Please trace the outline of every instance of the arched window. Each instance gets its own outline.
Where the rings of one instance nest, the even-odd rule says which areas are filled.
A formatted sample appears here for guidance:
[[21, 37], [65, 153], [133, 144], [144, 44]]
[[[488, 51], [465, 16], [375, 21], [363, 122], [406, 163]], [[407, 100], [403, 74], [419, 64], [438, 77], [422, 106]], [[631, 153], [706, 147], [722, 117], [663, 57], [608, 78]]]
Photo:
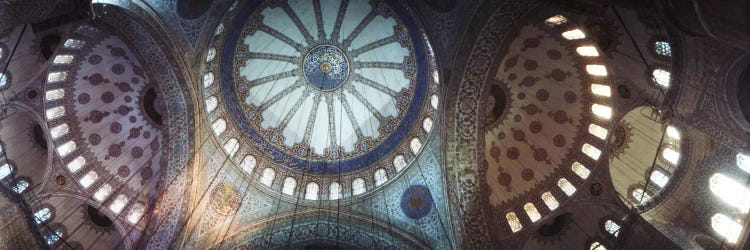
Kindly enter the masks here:
[[572, 29], [574, 30], [567, 31], [562, 33], [562, 35], [565, 39], [570, 40], [574, 40], [583, 39], [586, 37], [584, 33], [579, 29]]
[[311, 182], [306, 185], [305, 199], [310, 200], [318, 200], [319, 189], [319, 185], [315, 182]]
[[529, 217], [529, 219], [533, 222], [535, 222], [541, 218], [541, 216], [540, 214], [534, 205], [535, 204], [530, 203], [526, 203], [523, 208]]
[[213, 130], [216, 135], [219, 136], [226, 130], [226, 121], [222, 118], [220, 118], [213, 122], [212, 127]]
[[393, 163], [396, 170], [397, 171], [399, 172], [405, 168], [407, 164], [403, 155], [398, 155], [394, 157]]
[[128, 222], [132, 224], [136, 224], [140, 219], [144, 213], [145, 209], [144, 205], [140, 203], [136, 203], [131, 209], [127, 217]]
[[658, 170], [654, 170], [651, 174], [649, 179], [655, 184], [661, 188], [664, 188], [668, 182], [669, 181], [669, 177], [662, 172]]
[[585, 180], [590, 174], [590, 170], [580, 163], [578, 162], [573, 162], [571, 167], [573, 172], [577, 174], [580, 177]]
[[750, 155], [739, 153], [738, 153], [736, 157], [736, 164], [739, 168], [748, 173], [750, 173]]
[[64, 89], [52, 89], [54, 90], [50, 90], [46, 91], [45, 98], [48, 102], [49, 101], [60, 99], [64, 97], [64, 93], [65, 93]]
[[606, 220], [604, 224], [604, 229], [610, 234], [615, 237], [618, 237], [620, 232], [621, 226], [615, 222], [611, 220]]
[[654, 45], [655, 47], [655, 52], [660, 55], [665, 56], [671, 56], [671, 46], [668, 42], [662, 41], [656, 41]]
[[73, 39], [67, 39], [63, 46], [66, 48], [77, 49], [78, 49], [82, 48], [85, 43], [84, 41]]
[[45, 222], [51, 218], [52, 214], [51, 210], [48, 208], [46, 207], [39, 210], [34, 213], [34, 217], [36, 224], [40, 224], [44, 222]]
[[606, 67], [603, 65], [586, 65], [586, 70], [588, 74], [596, 76], [606, 76], [608, 75]]
[[129, 198], [125, 195], [120, 193], [110, 205], [109, 208], [113, 213], [118, 214], [124, 209], [127, 204], [129, 200]]
[[206, 88], [210, 87], [213, 83], [215, 79], [215, 76], [213, 72], [208, 72], [203, 75], [203, 84], [204, 88]]
[[89, 188], [98, 178], [98, 174], [94, 171], [90, 171], [79, 180], [79, 183], [85, 188]]
[[553, 195], [549, 192], [546, 192], [542, 194], [541, 197], [547, 207], [548, 207], [550, 211], [554, 210], [559, 207], [559, 203]]
[[600, 84], [591, 84], [591, 90], [593, 94], [600, 96], [607, 97], [611, 97], [611, 89], [609, 86]]
[[412, 152], [416, 155], [417, 155], [422, 146], [422, 143], [420, 139], [418, 138], [412, 138], [410, 142], [410, 148]]
[[594, 160], [598, 160], [600, 156], [601, 152], [599, 149], [587, 143], [584, 143], [581, 150], [582, 152]]
[[29, 184], [28, 180], [22, 179], [18, 181], [13, 188], [14, 192], [19, 193], [19, 194], [24, 192], [25, 191], [26, 191], [30, 184]]
[[336, 200], [341, 198], [342, 196], [342, 190], [341, 185], [337, 182], [332, 182], [329, 187], [329, 199], [332, 200]]
[[86, 163], [86, 159], [82, 156], [79, 156], [77, 157], [67, 164], [67, 168], [68, 168], [70, 172], [75, 173], [81, 169]]
[[218, 99], [214, 96], [210, 96], [210, 97], [206, 99], [205, 103], [207, 112], [209, 112], [209, 113], [216, 109], [218, 105]]
[[506, 219], [511, 229], [514, 233], [522, 229], [523, 227], [519, 219], [515, 213], [514, 212], [510, 212], [506, 214]]
[[53, 72], [48, 74], [47, 82], [50, 83], [60, 82], [66, 80], [67, 78], [67, 72]]
[[382, 185], [384, 183], [388, 180], [388, 177], [385, 169], [379, 168], [381, 169], [376, 170], [374, 174], [375, 185], [378, 186]]
[[556, 15], [545, 20], [545, 23], [551, 26], [556, 26], [561, 24], [567, 22], [567, 20], [564, 16], [560, 15]]
[[668, 126], [666, 130], [666, 132], [667, 136], [671, 138], [671, 139], [678, 140], [680, 139], [680, 131], [675, 128], [671, 126]]
[[602, 119], [607, 120], [611, 119], [612, 114], [612, 110], [609, 106], [605, 106], [600, 104], [593, 104], [592, 107], [592, 112], [598, 117]]
[[45, 113], [48, 121], [51, 121], [63, 116], [65, 113], [65, 108], [62, 106], [58, 106], [46, 110]]
[[4, 87], [7, 84], [8, 78], [5, 74], [1, 73], [0, 74], [0, 87]]
[[212, 47], [213, 48], [209, 48], [206, 58], [206, 62], [210, 62], [211, 61], [215, 58], [216, 54], [216, 49]]
[[432, 118], [428, 117], [426, 117], [423, 121], [423, 129], [426, 133], [430, 133], [431, 130], [433, 126], [433, 122]]
[[726, 240], [729, 244], [736, 244], [742, 232], [743, 226], [729, 217], [723, 214], [718, 214], [712, 215], [711, 221], [711, 225], [714, 231]]
[[296, 180], [292, 177], [286, 177], [284, 180], [282, 187], [282, 193], [293, 196], [296, 186]]
[[438, 107], [439, 101], [439, 97], [435, 94], [434, 93], [431, 97], [430, 101], [432, 109], [437, 109]]
[[73, 61], [74, 57], [73, 55], [58, 55], [54, 58], [53, 63], [54, 64], [69, 64]]
[[214, 35], [215, 36], [217, 36], [223, 32], [224, 28], [224, 24], [222, 23], [220, 23], [215, 30]]
[[668, 71], [661, 69], [655, 69], [652, 73], [653, 80], [659, 85], [663, 87], [669, 87], [670, 83], [671, 73]]
[[63, 236], [62, 230], [58, 229], [56, 229], [56, 230], [47, 234], [44, 238], [47, 244], [49, 245], [53, 245], [57, 243]]
[[100, 202], [104, 202], [110, 195], [112, 191], [112, 186], [109, 184], [103, 184], [94, 195], [95, 200], [99, 201]]
[[607, 133], [608, 135], [608, 130], [598, 125], [591, 123], [588, 128], [589, 133], [603, 140], [606, 139]]
[[59, 125], [50, 129], [50, 134], [52, 139], [55, 140], [63, 136], [69, 132], [69, 126], [66, 124], [63, 124]]
[[57, 151], [60, 156], [63, 157], [67, 156], [77, 148], [76, 143], [73, 141], [69, 141], [57, 147]]
[[558, 180], [557, 184], [565, 194], [569, 196], [573, 195], [576, 191], [576, 189], [567, 179], [563, 178], [562, 178]]
[[231, 138], [224, 144], [224, 148], [227, 153], [230, 157], [233, 157], [239, 149], [239, 144], [237, 139], [235, 138]]
[[363, 193], [366, 192], [365, 180], [361, 178], [357, 178], [352, 181], [352, 191], [353, 195], [358, 195]]
[[747, 188], [742, 184], [720, 173], [715, 173], [709, 180], [709, 188], [714, 194], [727, 204], [738, 209], [743, 213], [750, 211], [750, 189]]
[[607, 250], [607, 249], [604, 245], [599, 242], [594, 242], [590, 245], [589, 249], [592, 250]]
[[651, 198], [651, 196], [641, 188], [635, 188], [631, 193], [632, 198], [634, 199], [636, 203], [641, 204], [642, 204], [650, 200]]
[[262, 173], [260, 180], [261, 183], [271, 187], [274, 180], [275, 176], [275, 171], [271, 168], [265, 168]]
[[588, 46], [581, 46], [576, 49], [576, 51], [580, 56], [589, 57], [595, 57], [599, 56], [599, 54], [597, 50], [594, 46], [586, 45]]
[[675, 150], [671, 148], [665, 148], [662, 152], [662, 156], [665, 160], [674, 165], [677, 165], [678, 162], [680, 157], [680, 153]]
[[4, 179], [11, 174], [13, 170], [11, 165], [7, 163], [6, 163], [1, 166], [0, 167], [0, 179]]
[[241, 169], [246, 172], [246, 173], [251, 174], [253, 170], [257, 163], [257, 161], [255, 157], [251, 155], [248, 155], [244, 157], [242, 162], [241, 165]]

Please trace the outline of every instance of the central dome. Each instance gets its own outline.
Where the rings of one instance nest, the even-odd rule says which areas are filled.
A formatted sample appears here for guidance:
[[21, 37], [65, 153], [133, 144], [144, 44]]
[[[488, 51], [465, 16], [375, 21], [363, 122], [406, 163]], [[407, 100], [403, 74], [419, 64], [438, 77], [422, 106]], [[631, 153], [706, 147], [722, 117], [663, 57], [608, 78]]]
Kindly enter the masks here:
[[349, 63], [345, 53], [335, 46], [331, 45], [320, 45], [310, 50], [305, 57], [303, 64], [305, 78], [310, 85], [321, 91], [328, 91], [335, 90], [344, 84], [348, 78], [349, 74]]
[[[435, 62], [428, 43], [406, 8], [397, 2], [340, 1], [252, 1], [233, 7], [217, 28], [213, 44], [207, 54], [207, 72], [204, 76], [204, 93], [211, 117], [229, 117], [216, 125], [215, 134], [221, 137], [234, 133], [240, 150], [231, 150], [235, 142], [225, 148], [229, 153], [246, 152], [265, 158], [260, 165], [269, 165], [317, 175], [370, 174], [361, 172], [372, 166], [399, 163], [394, 172], [401, 171], [408, 162], [419, 152], [432, 126], [431, 113], [435, 112], [437, 106]], [[214, 112], [215, 102], [224, 104]], [[215, 118], [209, 118], [211, 124], [217, 123]], [[243, 145], [253, 149], [247, 151]]]

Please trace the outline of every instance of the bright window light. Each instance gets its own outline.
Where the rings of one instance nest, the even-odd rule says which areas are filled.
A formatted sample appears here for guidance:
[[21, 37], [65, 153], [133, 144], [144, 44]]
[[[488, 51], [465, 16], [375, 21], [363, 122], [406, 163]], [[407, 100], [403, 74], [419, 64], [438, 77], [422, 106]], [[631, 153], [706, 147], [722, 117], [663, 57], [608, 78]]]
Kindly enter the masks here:
[[534, 222], [538, 221], [541, 217], [540, 213], [538, 211], [534, 205], [535, 204], [530, 203], [526, 203], [524, 206], [524, 209], [527, 214], [532, 222]]
[[54, 64], [69, 64], [73, 61], [74, 57], [73, 55], [58, 55], [54, 58], [53, 63]]
[[206, 99], [205, 103], [206, 105], [206, 109], [209, 113], [213, 111], [217, 108], [218, 104], [218, 101], [216, 97], [214, 96], [210, 96], [210, 97]]
[[127, 217], [128, 222], [132, 224], [136, 224], [140, 219], [144, 213], [145, 209], [145, 205], [138, 203], [133, 206], [130, 211]]
[[520, 231], [523, 227], [519, 219], [515, 213], [514, 212], [510, 212], [506, 214], [506, 219], [513, 233]]
[[423, 121], [423, 129], [426, 133], [430, 133], [431, 130], [433, 126], [433, 121], [430, 117], [426, 117]]
[[663, 87], [669, 87], [671, 75], [671, 73], [665, 70], [661, 69], [655, 69], [652, 73], [652, 75], [657, 84], [661, 85]]
[[560, 15], [555, 15], [545, 20], [545, 23], [552, 26], [560, 25], [561, 24], [567, 22], [567, 20], [564, 16]]
[[8, 163], [4, 163], [1, 167], [0, 165], [0, 179], [4, 179], [11, 174], [13, 169], [12, 168]]
[[385, 169], [381, 168], [377, 170], [376, 170], [374, 174], [375, 185], [378, 186], [379, 186], [385, 183], [388, 179], [387, 173]]
[[680, 138], [680, 132], [675, 128], [671, 126], [668, 126], [666, 130], [667, 136], [675, 140], [679, 140]]
[[90, 171], [79, 180], [79, 182], [84, 188], [88, 188], [98, 179], [98, 175], [96, 172], [92, 171]]
[[341, 185], [337, 182], [333, 182], [330, 184], [329, 191], [329, 199], [332, 200], [336, 200], [341, 198], [342, 196], [342, 190]]
[[738, 153], [736, 157], [736, 165], [741, 169], [746, 172], [750, 173], [750, 155], [739, 153]]
[[727, 204], [740, 210], [741, 213], [747, 213], [750, 209], [750, 189], [746, 188], [743, 184], [736, 181], [720, 173], [715, 173], [709, 180], [709, 188], [714, 194]]
[[576, 192], [576, 188], [566, 179], [564, 178], [562, 178], [558, 180], [557, 184], [561, 189], [567, 196], [571, 196]]
[[51, 121], [63, 116], [65, 113], [65, 108], [62, 106], [58, 106], [46, 110], [46, 112], [47, 120]]
[[554, 210], [559, 207], [559, 203], [553, 195], [549, 192], [544, 192], [541, 197], [545, 204], [549, 209], [550, 211]]
[[601, 150], [587, 143], [586, 143], [582, 145], [582, 152], [594, 160], [598, 160], [601, 154]]
[[57, 146], [57, 151], [60, 156], [63, 157], [67, 156], [77, 148], [76, 143], [73, 141], [68, 141], [58, 147]]
[[714, 215], [711, 219], [711, 223], [712, 227], [715, 232], [723, 237], [728, 243], [733, 244], [737, 243], [743, 229], [743, 226], [739, 223], [733, 220], [727, 216], [719, 213]]
[[86, 161], [84, 157], [83, 156], [79, 156], [77, 157], [67, 164], [67, 168], [68, 168], [70, 172], [75, 173], [83, 167], [86, 163]]
[[210, 87], [213, 83], [215, 79], [215, 76], [213, 72], [207, 72], [203, 77], [203, 84], [204, 88], [206, 88]]
[[292, 177], [286, 177], [284, 180], [282, 187], [282, 193], [293, 196], [296, 186], [296, 180]]
[[607, 97], [611, 97], [611, 89], [609, 86], [600, 84], [591, 84], [591, 90], [593, 94], [600, 96]]
[[580, 163], [578, 162], [573, 162], [571, 166], [573, 172], [575, 173], [580, 177], [585, 180], [590, 174], [590, 170]]
[[257, 163], [257, 161], [255, 157], [251, 155], [249, 155], [244, 157], [240, 167], [241, 167], [242, 170], [249, 174], [251, 174], [253, 170]]
[[413, 138], [410, 143], [410, 148], [412, 152], [416, 155], [418, 155], [417, 154], [421, 148], [422, 147], [422, 143], [420, 139], [418, 138]]
[[567, 31], [562, 33], [562, 35], [565, 39], [570, 40], [574, 40], [583, 39], [586, 37], [584, 33], [579, 29], [575, 29], [573, 30]]
[[608, 75], [606, 67], [603, 65], [587, 65], [586, 68], [586, 72], [587, 70], [588, 74], [596, 76], [606, 76]]
[[100, 202], [103, 202], [111, 195], [112, 191], [112, 186], [108, 184], [103, 184], [94, 195], [94, 199]]
[[581, 46], [577, 48], [576, 51], [580, 56], [591, 57], [595, 57], [599, 56], [599, 54], [597, 50], [594, 46]]
[[54, 83], [63, 81], [67, 79], [67, 72], [53, 72], [48, 74], [47, 82], [50, 83]]
[[589, 132], [589, 133], [603, 140], [605, 139], [608, 133], [608, 130], [598, 125], [591, 123], [588, 128]]
[[271, 187], [275, 177], [275, 171], [271, 168], [265, 168], [262, 173], [260, 180], [261, 183], [267, 186]]
[[212, 129], [216, 135], [216, 136], [220, 136], [226, 129], [226, 121], [222, 118], [220, 118], [218, 119], [212, 123]]
[[224, 148], [230, 157], [232, 157], [236, 154], [239, 149], [239, 143], [237, 139], [235, 138], [231, 138], [224, 144]]
[[651, 196], [641, 188], [637, 188], [633, 190], [631, 194], [636, 201], [637, 202], [640, 204], [642, 204], [650, 200], [651, 198]]
[[612, 109], [608, 106], [606, 106], [598, 104], [593, 104], [592, 107], [592, 112], [597, 116], [603, 119], [607, 120], [611, 119], [612, 115]]
[[129, 200], [129, 199], [126, 195], [122, 194], [121, 194], [116, 197], [116, 199], [109, 205], [109, 210], [116, 214], [118, 214], [124, 209], [127, 204]]
[[668, 182], [669, 181], [669, 177], [662, 172], [658, 170], [654, 170], [651, 175], [649, 179], [655, 184], [661, 188], [664, 188]]
[[361, 178], [357, 178], [352, 181], [352, 191], [353, 195], [358, 195], [363, 193], [366, 192], [365, 180]]
[[671, 148], [665, 148], [662, 152], [662, 157], [669, 162], [674, 165], [677, 165], [678, 162], [680, 157], [680, 153]]
[[64, 97], [64, 93], [65, 93], [64, 89], [52, 89], [54, 90], [50, 90], [46, 91], [45, 95], [45, 99], [48, 101], [50, 101], [60, 99]]
[[616, 237], [618, 237], [620, 232], [621, 226], [613, 221], [611, 220], [606, 220], [604, 226], [605, 230], [612, 235]]
[[66, 124], [63, 124], [59, 125], [50, 129], [50, 134], [52, 139], [57, 139], [65, 135], [69, 132], [69, 126]]
[[397, 172], [399, 172], [405, 168], [407, 164], [405, 159], [403, 155], [398, 155], [394, 157], [394, 159], [393, 163], [395, 168]]
[[305, 199], [308, 200], [318, 200], [319, 186], [316, 182], [311, 182], [306, 185]]
[[40, 224], [50, 219], [52, 215], [52, 213], [50, 209], [46, 207], [44, 208], [43, 208], [34, 213], [34, 217], [36, 224]]

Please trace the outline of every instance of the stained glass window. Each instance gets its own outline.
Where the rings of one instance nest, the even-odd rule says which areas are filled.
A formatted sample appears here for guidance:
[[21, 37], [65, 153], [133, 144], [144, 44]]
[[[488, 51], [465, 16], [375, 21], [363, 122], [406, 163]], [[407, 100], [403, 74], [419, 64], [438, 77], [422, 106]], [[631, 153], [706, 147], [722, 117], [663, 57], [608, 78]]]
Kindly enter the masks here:
[[341, 189], [342, 189], [340, 184], [337, 182], [332, 182], [329, 187], [329, 199], [334, 200], [340, 199], [342, 196]]
[[671, 47], [670, 43], [663, 41], [656, 41], [654, 45], [655, 45], [655, 50], [657, 54], [664, 56], [671, 56]]
[[396, 170], [397, 171], [399, 172], [405, 168], [407, 164], [405, 159], [403, 155], [398, 155], [394, 157], [394, 159], [393, 163]]
[[616, 237], [618, 237], [620, 232], [621, 226], [613, 221], [611, 220], [606, 220], [604, 224], [604, 227], [607, 232], [612, 235]]
[[388, 179], [388, 177], [385, 169], [379, 168], [381, 169], [376, 170], [374, 174], [375, 184], [377, 186], [379, 186], [386, 182]]
[[48, 234], [44, 237], [45, 240], [48, 245], [53, 245], [59, 241], [62, 238], [63, 234], [61, 230], [60, 229], [56, 229], [55, 231]]
[[743, 226], [729, 217], [723, 214], [719, 213], [712, 216], [711, 221], [711, 225], [714, 231], [718, 234], [722, 236], [728, 243], [733, 244], [737, 243], [742, 231]]
[[559, 207], [559, 203], [553, 195], [549, 192], [544, 192], [541, 197], [545, 204], [549, 209], [550, 211], [554, 210]]
[[319, 189], [319, 185], [315, 182], [311, 182], [306, 185], [305, 199], [310, 200], [318, 200]]
[[590, 174], [590, 170], [580, 163], [578, 162], [573, 162], [571, 167], [573, 172], [583, 179], [586, 179]]
[[296, 180], [292, 177], [286, 177], [284, 180], [282, 187], [282, 193], [289, 195], [294, 195], [294, 193], [296, 186]]
[[29, 186], [30, 185], [28, 181], [22, 179], [17, 182], [13, 188], [13, 191], [20, 194], [21, 193], [25, 191], [26, 191]]
[[50, 219], [52, 215], [52, 213], [50, 209], [46, 207], [44, 208], [43, 208], [34, 213], [34, 218], [36, 223], [39, 224], [40, 224]]
[[83, 156], [79, 156], [77, 157], [67, 164], [67, 168], [73, 173], [77, 172], [79, 170], [86, 164], [86, 160]]
[[511, 229], [514, 233], [522, 229], [524, 227], [523, 226], [520, 221], [516, 214], [514, 212], [510, 212], [506, 214], [506, 219]]
[[361, 178], [357, 178], [352, 181], [352, 191], [353, 195], [358, 195], [363, 193], [366, 192], [365, 180]]
[[558, 180], [557, 184], [566, 195], [571, 196], [576, 192], [576, 188], [566, 179], [564, 178], [562, 178]]
[[575, 29], [573, 30], [567, 31], [562, 33], [562, 35], [565, 39], [570, 40], [574, 40], [583, 39], [586, 37], [584, 33], [579, 29]]
[[275, 176], [275, 171], [271, 168], [265, 168], [262, 173], [260, 180], [260, 182], [270, 187], [272, 184], [274, 180]]
[[109, 208], [113, 213], [118, 214], [124, 209], [127, 204], [129, 200], [129, 198], [125, 195], [120, 193], [110, 205]]
[[750, 211], [750, 189], [747, 188], [741, 183], [720, 173], [716, 173], [709, 178], [709, 188], [714, 194], [727, 204], [738, 209], [743, 213]]
[[541, 218], [541, 216], [540, 214], [534, 205], [535, 204], [530, 203], [526, 203], [524, 206], [524, 209], [527, 214], [532, 222], [535, 222]]
[[421, 148], [422, 147], [422, 143], [420, 139], [418, 138], [412, 138], [411, 142], [410, 143], [410, 148], [412, 152], [416, 155], [418, 155], [417, 154]]

